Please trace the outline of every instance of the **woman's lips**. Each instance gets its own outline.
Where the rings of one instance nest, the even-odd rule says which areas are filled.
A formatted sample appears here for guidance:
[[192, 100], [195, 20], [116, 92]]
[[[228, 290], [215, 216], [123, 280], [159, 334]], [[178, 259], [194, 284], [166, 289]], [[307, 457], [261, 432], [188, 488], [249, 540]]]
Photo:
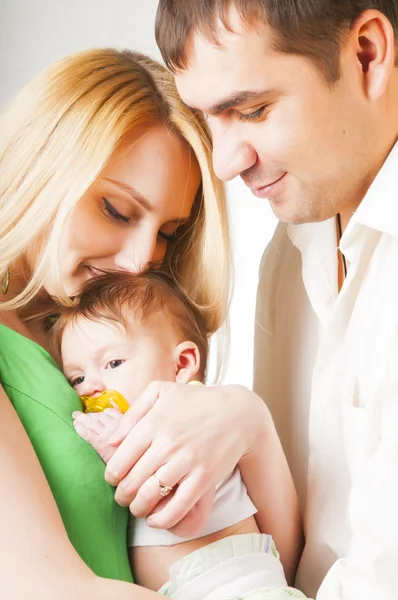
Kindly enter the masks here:
[[93, 277], [99, 277], [103, 275], [104, 275], [104, 271], [99, 270], [94, 267], [91, 265], [86, 264], [85, 266], [92, 276]]

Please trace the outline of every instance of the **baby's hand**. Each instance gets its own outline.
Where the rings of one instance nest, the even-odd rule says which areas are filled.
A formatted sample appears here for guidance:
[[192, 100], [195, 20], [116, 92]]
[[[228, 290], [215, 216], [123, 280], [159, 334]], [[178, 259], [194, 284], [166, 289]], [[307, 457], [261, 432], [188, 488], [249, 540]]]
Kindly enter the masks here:
[[117, 408], [109, 408], [99, 413], [90, 413], [86, 414], [77, 411], [72, 414], [74, 421], [74, 427], [77, 433], [96, 450], [99, 455], [106, 464], [109, 460], [116, 450], [116, 447], [109, 445], [108, 440], [112, 437], [113, 433], [117, 430], [123, 415]]

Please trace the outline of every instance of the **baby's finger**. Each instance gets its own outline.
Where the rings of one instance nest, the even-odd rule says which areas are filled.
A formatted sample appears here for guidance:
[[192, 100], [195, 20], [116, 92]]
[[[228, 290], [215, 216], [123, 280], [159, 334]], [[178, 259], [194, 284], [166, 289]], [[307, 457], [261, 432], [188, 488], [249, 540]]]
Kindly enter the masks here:
[[78, 422], [90, 429], [97, 430], [103, 426], [100, 419], [100, 413], [88, 413], [86, 414], [78, 412], [78, 413], [73, 413], [72, 417], [76, 414], [76, 417], [74, 417], [74, 422]]
[[98, 414], [98, 419], [99, 417], [100, 421], [106, 425], [110, 424], [110, 423], [114, 424], [118, 424], [121, 420], [123, 418], [123, 414], [117, 409], [111, 408], [107, 408], [102, 412]]
[[73, 423], [74, 428], [80, 437], [87, 442], [92, 445], [98, 440], [98, 432], [92, 429], [85, 426], [85, 424], [76, 419]]

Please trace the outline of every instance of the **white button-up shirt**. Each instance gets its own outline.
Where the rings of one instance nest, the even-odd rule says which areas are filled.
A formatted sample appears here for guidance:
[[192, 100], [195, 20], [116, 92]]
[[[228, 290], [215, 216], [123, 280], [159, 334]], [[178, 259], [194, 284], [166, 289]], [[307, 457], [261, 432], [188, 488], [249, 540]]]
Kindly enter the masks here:
[[323, 600], [398, 600], [398, 147], [397, 143], [347, 228], [339, 245], [349, 264], [348, 275], [339, 294], [337, 276], [336, 223], [334, 218], [324, 222], [299, 225], [279, 225], [262, 261], [257, 303], [254, 388], [270, 407], [290, 465], [303, 508], [306, 542], [296, 583], [308, 596]]

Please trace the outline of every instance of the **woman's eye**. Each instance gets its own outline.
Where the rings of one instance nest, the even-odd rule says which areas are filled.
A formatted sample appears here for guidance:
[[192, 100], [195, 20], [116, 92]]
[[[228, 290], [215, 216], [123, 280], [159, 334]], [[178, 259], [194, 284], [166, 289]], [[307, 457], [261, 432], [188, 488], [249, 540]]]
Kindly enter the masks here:
[[122, 364], [123, 364], [124, 360], [120, 359], [116, 359], [111, 361], [107, 364], [106, 368], [114, 369], [118, 367]]
[[104, 204], [104, 208], [109, 217], [117, 221], [121, 221], [125, 223], [130, 223], [130, 218], [123, 215], [104, 197], [102, 197]]
[[158, 232], [158, 237], [165, 241], [170, 242], [174, 240], [176, 236], [176, 233], [171, 234], [167, 234], [161, 231]]
[[71, 383], [72, 387], [75, 387], [82, 384], [84, 381], [85, 377], [83, 376], [79, 376], [72, 380]]
[[242, 121], [254, 121], [262, 116], [264, 112], [268, 105], [264, 105], [255, 111], [251, 113], [246, 114], [240, 113], [240, 117]]

